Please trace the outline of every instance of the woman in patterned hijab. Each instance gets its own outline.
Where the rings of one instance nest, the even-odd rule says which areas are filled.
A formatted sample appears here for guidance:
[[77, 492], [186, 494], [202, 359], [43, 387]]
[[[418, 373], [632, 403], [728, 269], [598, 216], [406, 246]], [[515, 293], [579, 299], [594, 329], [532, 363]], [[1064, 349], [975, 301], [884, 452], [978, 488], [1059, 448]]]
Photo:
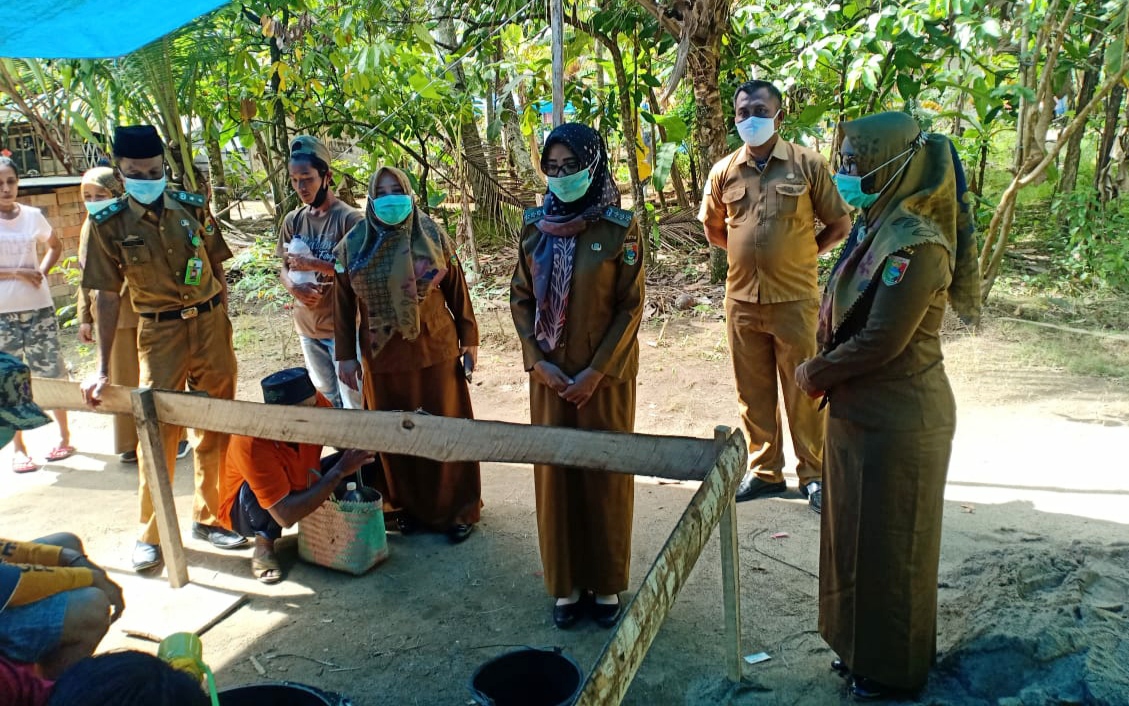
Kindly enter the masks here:
[[[464, 273], [450, 238], [417, 204], [407, 174], [388, 166], [377, 169], [370, 182], [365, 220], [357, 224], [336, 246], [335, 326], [335, 356], [340, 362], [340, 380], [353, 389], [363, 389], [366, 409], [422, 411], [437, 416], [474, 418], [467, 382], [478, 352], [478, 330]], [[481, 514], [479, 463], [443, 463], [421, 458], [381, 454], [382, 472], [364, 477], [381, 492], [387, 511], [397, 511], [396, 526], [405, 535], [418, 528], [445, 533], [453, 544], [469, 538]]]
[[[634, 428], [635, 380], [638, 369], [638, 330], [644, 298], [642, 241], [632, 213], [618, 209], [619, 195], [611, 176], [604, 140], [588, 126], [567, 123], [551, 131], [540, 162], [549, 182], [543, 207], [526, 210], [519, 257], [511, 287], [511, 310], [521, 342], [526, 370], [530, 372], [531, 423], [538, 425], [631, 432]], [[540, 549], [547, 592], [557, 599], [552, 614], [556, 626], [566, 630], [586, 615], [605, 628], [614, 625], [620, 614], [618, 593], [627, 588], [631, 550], [633, 482], [632, 476], [537, 464], [535, 478]]]
[[[538, 341], [544, 350], [551, 351], [559, 345], [567, 314], [577, 235], [587, 229], [590, 223], [598, 221], [608, 206], [618, 206], [620, 202], [619, 192], [610, 174], [604, 141], [597, 132], [585, 125], [577, 123], [566, 123], [552, 130], [541, 153], [543, 165], [554, 148], [564, 147], [573, 154], [564, 160], [556, 173], [548, 175], [550, 187], [544, 199], [544, 216], [537, 224], [538, 230], [546, 235], [533, 255], [534, 292], [537, 302], [536, 328]], [[563, 182], [566, 189], [579, 187], [586, 172], [588, 185], [579, 198], [568, 201], [553, 192], [553, 187]], [[565, 198], [572, 196], [561, 190]]]
[[813, 396], [824, 396], [830, 406], [825, 447], [819, 586], [819, 625], [821, 634], [838, 656], [831, 667], [850, 679], [850, 692], [859, 700], [911, 696], [926, 683], [936, 648], [937, 587], [944, 490], [956, 420], [955, 401], [944, 370], [940, 331], [947, 303], [963, 316], [974, 320], [979, 308], [973, 229], [962, 201], [959, 164], [947, 137], [924, 134], [911, 116], [891, 111], [840, 124], [840, 169], [835, 180], [846, 201], [862, 209], [852, 240], [827, 285], [821, 310], [820, 354], [797, 367], [796, 384]]

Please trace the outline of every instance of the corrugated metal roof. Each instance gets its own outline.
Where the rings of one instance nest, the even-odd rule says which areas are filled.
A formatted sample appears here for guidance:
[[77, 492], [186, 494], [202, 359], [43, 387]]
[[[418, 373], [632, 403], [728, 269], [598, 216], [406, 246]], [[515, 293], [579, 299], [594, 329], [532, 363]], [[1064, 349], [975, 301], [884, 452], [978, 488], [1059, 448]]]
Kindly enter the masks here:
[[82, 177], [73, 175], [66, 175], [64, 176], [32, 177], [22, 177], [19, 181], [19, 187], [21, 190], [27, 188], [54, 188], [68, 186], [76, 186], [80, 184]]

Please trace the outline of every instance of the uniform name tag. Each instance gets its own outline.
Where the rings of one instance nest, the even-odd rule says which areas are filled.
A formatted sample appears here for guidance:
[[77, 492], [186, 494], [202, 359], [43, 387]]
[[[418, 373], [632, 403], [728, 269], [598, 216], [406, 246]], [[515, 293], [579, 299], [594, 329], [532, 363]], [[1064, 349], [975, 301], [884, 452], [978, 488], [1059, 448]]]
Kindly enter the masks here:
[[193, 257], [188, 260], [186, 266], [184, 282], [187, 285], [199, 285], [202, 277], [203, 267], [203, 260], [197, 257]]

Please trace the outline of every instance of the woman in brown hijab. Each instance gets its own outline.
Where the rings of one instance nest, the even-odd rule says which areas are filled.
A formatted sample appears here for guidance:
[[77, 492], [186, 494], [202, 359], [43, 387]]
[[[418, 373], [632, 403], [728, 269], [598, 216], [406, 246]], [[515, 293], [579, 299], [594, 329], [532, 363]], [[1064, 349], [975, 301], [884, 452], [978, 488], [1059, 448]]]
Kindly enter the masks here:
[[[633, 213], [619, 209], [619, 193], [611, 177], [603, 139], [589, 127], [576, 123], [562, 125], [551, 131], [542, 154], [542, 169], [550, 181], [543, 207], [526, 211], [518, 262], [511, 286], [511, 311], [522, 346], [525, 369], [530, 373], [531, 420], [533, 424], [629, 432], [634, 428], [636, 374], [638, 370], [638, 333], [644, 297], [643, 245]], [[586, 611], [601, 627], [613, 626], [621, 612], [618, 594], [628, 588], [634, 493], [634, 476], [583, 469], [540, 465], [535, 467], [537, 518], [546, 590], [556, 598], [553, 621], [561, 629], [572, 627]]]
[[[370, 180], [367, 216], [344, 237], [335, 250], [337, 261], [335, 344], [342, 383], [363, 391], [366, 409], [420, 411], [439, 416], [474, 418], [463, 361], [472, 368], [478, 352], [478, 330], [465, 277], [451, 240], [434, 221], [418, 209], [407, 175], [391, 166], [378, 169]], [[445, 533], [454, 544], [469, 537], [480, 517], [481, 487], [479, 463], [443, 463], [421, 458], [382, 454], [383, 478], [364, 478], [383, 493], [386, 510], [398, 511], [397, 522], [401, 533], [409, 534], [419, 526]], [[361, 361], [353, 360], [359, 336]]]
[[846, 201], [862, 211], [849, 242], [831, 275], [820, 311], [820, 354], [797, 367], [797, 383], [812, 396], [824, 396], [830, 406], [825, 454], [820, 564], [820, 632], [839, 657], [831, 667], [850, 679], [851, 695], [862, 700], [902, 697], [923, 687], [935, 657], [937, 586], [944, 490], [956, 419], [955, 401], [943, 366], [939, 334], [947, 300], [966, 321], [979, 317], [978, 277], [972, 227], [963, 195], [963, 172], [947, 137], [923, 134], [915, 121], [905, 113], [884, 113], [841, 124], [840, 170], [835, 180]]

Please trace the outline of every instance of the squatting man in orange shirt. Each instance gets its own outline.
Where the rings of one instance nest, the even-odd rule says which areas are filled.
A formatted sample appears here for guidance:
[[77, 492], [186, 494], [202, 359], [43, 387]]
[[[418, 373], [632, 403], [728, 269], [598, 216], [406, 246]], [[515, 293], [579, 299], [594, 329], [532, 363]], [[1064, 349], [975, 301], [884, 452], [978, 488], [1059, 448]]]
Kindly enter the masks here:
[[[322, 458], [322, 445], [302, 444], [231, 435], [221, 485], [220, 521], [227, 528], [245, 537], [254, 537], [252, 573], [262, 583], [274, 584], [282, 579], [281, 567], [273, 546], [283, 530], [309, 515], [330, 497], [341, 481], [376, 459], [371, 451], [347, 450]], [[292, 368], [275, 373], [260, 381], [266, 404], [332, 407], [331, 403], [317, 391], [306, 369]]]
[[[742, 420], [749, 446], [749, 468], [736, 493], [737, 502], [783, 493], [787, 489], [783, 476], [784, 457], [777, 380], [778, 376], [796, 457], [800, 491], [815, 512], [820, 513], [824, 420], [817, 401], [808, 397], [795, 383], [795, 367], [817, 353], [816, 332], [819, 302], [817, 259], [845, 238], [851, 229], [850, 210], [835, 187], [828, 164], [818, 152], [782, 139], [776, 133], [783, 121], [783, 98], [778, 88], [766, 81], [750, 81], [737, 88], [734, 98], [735, 124], [744, 145], [713, 166], [705, 186], [699, 216], [710, 244], [727, 250], [728, 270], [725, 301], [727, 329]], [[825, 225], [817, 234], [815, 219]]]

